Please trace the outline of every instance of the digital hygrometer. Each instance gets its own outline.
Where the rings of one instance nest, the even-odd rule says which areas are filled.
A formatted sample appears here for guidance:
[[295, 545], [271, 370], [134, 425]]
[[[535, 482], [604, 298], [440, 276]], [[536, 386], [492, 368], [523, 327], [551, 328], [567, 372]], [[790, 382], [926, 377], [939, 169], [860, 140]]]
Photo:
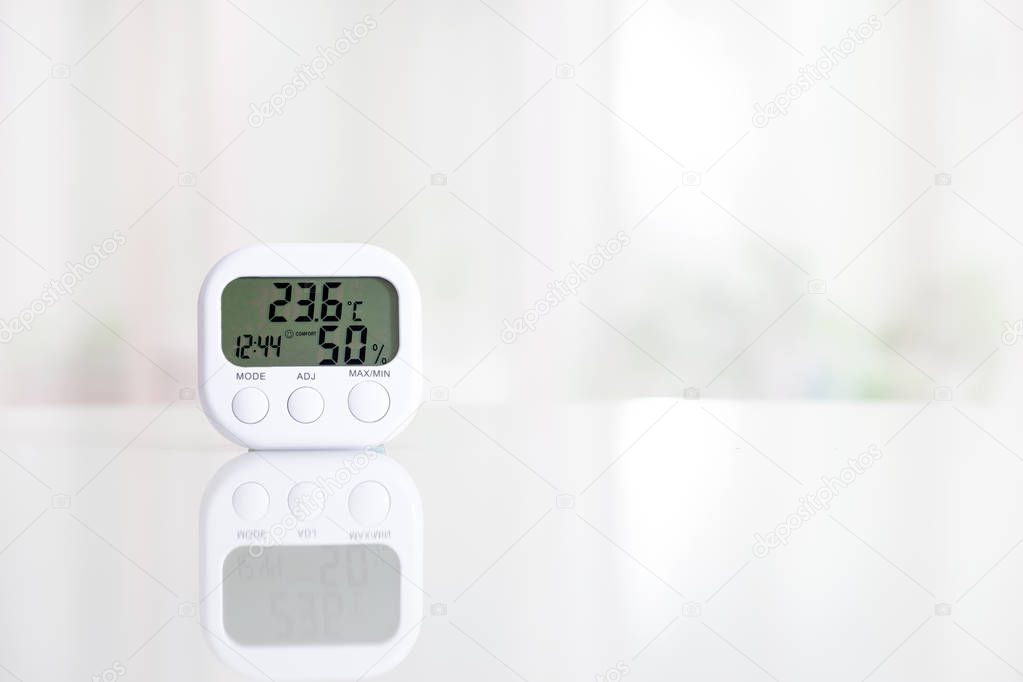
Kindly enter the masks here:
[[236, 251], [217, 262], [204, 281], [199, 300], [199, 392], [204, 410], [215, 426], [234, 442], [255, 449], [355, 448], [380, 444], [400, 430], [421, 403], [422, 322], [420, 293], [410, 270], [393, 255], [375, 246], [356, 244], [259, 244]]
[[284, 451], [246, 453], [222, 466], [206, 490], [200, 515], [201, 550], [201, 623], [220, 659], [239, 671], [264, 680], [357, 679], [384, 672], [402, 660], [414, 646], [422, 616], [423, 530], [421, 500], [412, 479], [397, 462], [378, 451], [336, 452]]

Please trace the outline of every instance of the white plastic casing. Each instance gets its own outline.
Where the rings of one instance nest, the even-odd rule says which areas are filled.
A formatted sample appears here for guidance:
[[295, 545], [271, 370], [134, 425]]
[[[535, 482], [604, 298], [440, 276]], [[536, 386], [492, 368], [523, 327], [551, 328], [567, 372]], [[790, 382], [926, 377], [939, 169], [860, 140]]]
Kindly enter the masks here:
[[[319, 679], [357, 679], [386, 672], [404, 659], [414, 646], [423, 616], [423, 530], [421, 498], [413, 481], [401, 465], [383, 453], [374, 451], [338, 452], [279, 451], [262, 453], [248, 452], [230, 461], [217, 472], [205, 491], [200, 514], [201, 555], [200, 560], [200, 618], [210, 644], [220, 659], [243, 674], [263, 679], [286, 680]], [[400, 561], [400, 623], [390, 640], [373, 644], [244, 646], [231, 639], [224, 628], [222, 580], [224, 560], [233, 549], [255, 545], [335, 545], [358, 544], [385, 544], [395, 551]], [[349, 512], [349, 494], [361, 483], [370, 481], [383, 485], [390, 494], [390, 510], [385, 521], [371, 527], [361, 526]], [[321, 514], [302, 522], [288, 508], [288, 494], [296, 484], [304, 482], [321, 483], [332, 478], [336, 481], [348, 481], [327, 495]], [[240, 485], [255, 482], [266, 488], [269, 499], [266, 514], [257, 521], [244, 521], [234, 509], [233, 495]]]
[[[361, 244], [257, 244], [229, 254], [213, 267], [202, 285], [198, 308], [198, 349], [199, 395], [204, 411], [215, 427], [230, 440], [252, 449], [309, 449], [358, 448], [382, 444], [400, 431], [422, 403], [422, 326], [421, 295], [412, 274], [397, 257], [378, 247]], [[398, 320], [398, 351], [387, 364], [378, 366], [242, 367], [233, 364], [221, 350], [221, 298], [224, 287], [238, 277], [379, 277], [388, 280], [397, 290]], [[349, 393], [362, 382], [375, 382], [385, 388], [391, 403], [385, 415], [376, 422], [359, 421], [348, 408]], [[323, 396], [323, 414], [311, 423], [301, 423], [289, 413], [288, 399], [296, 389], [311, 386]], [[268, 408], [264, 417], [255, 423], [244, 423], [235, 414], [231, 406], [236, 393], [251, 386], [266, 394]], [[299, 378], [315, 374], [315, 380]]]

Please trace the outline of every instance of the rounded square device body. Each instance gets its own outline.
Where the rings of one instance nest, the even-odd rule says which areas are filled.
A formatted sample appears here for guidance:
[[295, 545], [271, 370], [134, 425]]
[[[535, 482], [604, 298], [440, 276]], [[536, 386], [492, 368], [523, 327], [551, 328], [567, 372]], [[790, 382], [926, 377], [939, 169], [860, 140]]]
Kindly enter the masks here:
[[423, 612], [422, 504], [417, 489], [402, 465], [378, 451], [344, 452], [281, 451], [245, 454], [223, 465], [206, 489], [200, 514], [201, 556], [201, 621], [213, 649], [224, 662], [244, 674], [278, 680], [357, 679], [384, 672], [402, 660], [414, 646]]
[[198, 304], [198, 347], [199, 393], [204, 411], [215, 427], [234, 442], [252, 449], [308, 449], [359, 448], [381, 444], [400, 431], [421, 403], [422, 320], [420, 291], [410, 271], [398, 258], [378, 247], [359, 244], [257, 244], [229, 254], [214, 266], [203, 283]]

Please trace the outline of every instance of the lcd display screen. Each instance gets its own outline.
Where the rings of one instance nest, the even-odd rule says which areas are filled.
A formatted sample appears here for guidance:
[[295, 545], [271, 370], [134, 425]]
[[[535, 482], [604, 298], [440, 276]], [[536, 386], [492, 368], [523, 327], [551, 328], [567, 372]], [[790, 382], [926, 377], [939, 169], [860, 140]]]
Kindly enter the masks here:
[[400, 620], [400, 560], [395, 551], [386, 545], [368, 545], [280, 546], [261, 547], [259, 556], [254, 556], [249, 547], [237, 547], [226, 557], [223, 568], [223, 617], [226, 634], [242, 645], [317, 645], [385, 642], [396, 634]]
[[389, 281], [376, 277], [304, 278], [243, 277], [232, 281], [224, 288], [221, 299], [221, 328], [222, 350], [228, 360], [237, 366], [250, 367], [345, 365], [383, 365], [393, 358], [398, 346], [398, 309], [397, 292]]

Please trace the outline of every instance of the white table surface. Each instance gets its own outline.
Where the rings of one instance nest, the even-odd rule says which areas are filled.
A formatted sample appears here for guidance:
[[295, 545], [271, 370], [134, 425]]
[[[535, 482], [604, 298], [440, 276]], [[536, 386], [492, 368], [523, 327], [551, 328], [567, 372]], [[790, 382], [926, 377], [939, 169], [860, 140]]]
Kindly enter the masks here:
[[[1015, 410], [945, 402], [921, 404], [745, 403], [654, 399], [629, 402], [518, 407], [431, 402], [387, 450], [414, 476], [425, 503], [425, 621], [417, 646], [406, 661], [382, 680], [618, 680], [617, 665], [635, 680], [1012, 680], [1023, 674], [1023, 504], [1023, 436]], [[215, 433], [191, 399], [166, 406], [3, 408], [0, 470], [0, 680], [101, 680], [105, 671], [118, 669], [122, 680], [242, 680], [215, 658], [193, 613], [197, 595], [197, 516], [203, 489], [215, 470], [241, 451]], [[879, 445], [880, 458], [841, 490], [830, 506], [795, 528], [788, 543], [759, 559], [753, 554], [754, 534], [770, 532], [852, 457]]]

